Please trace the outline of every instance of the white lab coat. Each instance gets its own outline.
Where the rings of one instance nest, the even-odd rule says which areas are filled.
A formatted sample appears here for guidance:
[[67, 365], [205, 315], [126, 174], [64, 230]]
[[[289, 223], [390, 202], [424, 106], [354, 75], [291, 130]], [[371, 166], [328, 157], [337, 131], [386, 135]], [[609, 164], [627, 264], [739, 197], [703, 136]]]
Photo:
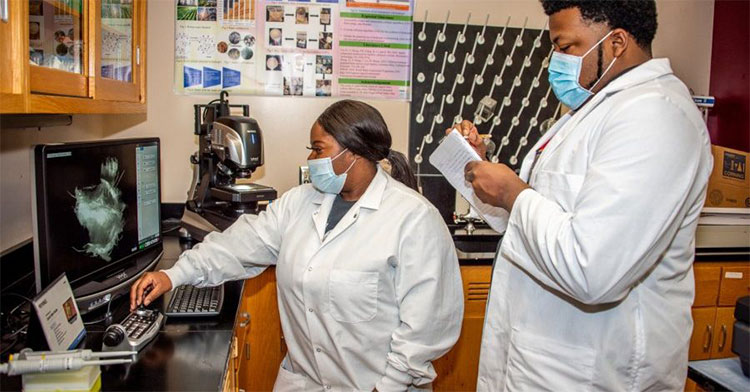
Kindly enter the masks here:
[[322, 194], [308, 184], [292, 189], [257, 216], [245, 215], [223, 233], [214, 233], [207, 236], [204, 242], [182, 255], [174, 267], [166, 271], [175, 287], [187, 283], [203, 286], [256, 276], [268, 265], [276, 265], [280, 317], [288, 352], [276, 379], [275, 391], [332, 390], [394, 391], [429, 383], [437, 376], [431, 362], [447, 352], [459, 338], [463, 311], [462, 283], [455, 249], [447, 227], [436, 209], [425, 199], [378, 168], [377, 174], [362, 197], [327, 235], [324, 231], [335, 195]]
[[[477, 390], [494, 392], [507, 390], [598, 391], [682, 390], [687, 373], [688, 349], [692, 326], [694, 236], [712, 164], [709, 139], [705, 125], [684, 84], [672, 74], [668, 59], [652, 59], [615, 79], [574, 114], [564, 116], [533, 148], [522, 164], [520, 177], [533, 187], [521, 193], [514, 204], [495, 265], [483, 334]], [[534, 169], [530, 172], [536, 150], [550, 138]]]

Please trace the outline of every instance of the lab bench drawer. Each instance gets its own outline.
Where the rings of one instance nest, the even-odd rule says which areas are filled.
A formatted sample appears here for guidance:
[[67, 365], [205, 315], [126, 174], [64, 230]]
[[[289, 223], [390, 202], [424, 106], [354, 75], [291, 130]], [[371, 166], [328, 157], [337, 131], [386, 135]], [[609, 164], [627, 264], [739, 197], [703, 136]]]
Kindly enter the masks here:
[[750, 265], [746, 265], [744, 266], [726, 266], [722, 268], [721, 279], [718, 302], [718, 306], [735, 306], [737, 299], [744, 296], [750, 295]]
[[719, 296], [719, 290], [721, 279], [721, 273], [722, 267], [718, 265], [709, 265], [713, 263], [705, 263], [703, 264], [695, 264], [694, 268], [695, 288], [695, 295], [693, 307], [707, 307], [716, 306], [717, 300]]

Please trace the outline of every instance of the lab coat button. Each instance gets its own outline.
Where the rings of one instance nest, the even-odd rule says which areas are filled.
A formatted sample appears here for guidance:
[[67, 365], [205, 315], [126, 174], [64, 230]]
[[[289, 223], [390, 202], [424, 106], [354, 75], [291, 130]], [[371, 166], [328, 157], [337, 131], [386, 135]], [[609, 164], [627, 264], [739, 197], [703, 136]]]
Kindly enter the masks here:
[[326, 390], [327, 389], [331, 389], [331, 386], [329, 385], [325, 385]]
[[312, 271], [312, 267], [308, 267], [308, 271]]
[[308, 308], [309, 313], [310, 312], [313, 312], [313, 309], [312, 308]]
[[320, 353], [321, 352], [322, 352], [321, 348], [317, 347], [319, 348], [316, 348], [316, 352]]

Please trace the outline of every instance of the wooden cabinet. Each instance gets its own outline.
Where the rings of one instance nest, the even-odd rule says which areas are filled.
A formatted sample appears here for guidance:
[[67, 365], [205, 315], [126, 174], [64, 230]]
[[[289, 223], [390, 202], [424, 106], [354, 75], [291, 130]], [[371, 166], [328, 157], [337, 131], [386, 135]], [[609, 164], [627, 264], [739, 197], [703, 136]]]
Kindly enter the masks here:
[[28, 89], [28, 81], [25, 77], [28, 71], [28, 63], [23, 56], [23, 44], [25, 36], [23, 26], [19, 21], [25, 17], [25, 1], [7, 1], [7, 20], [0, 20], [0, 112], [17, 112], [25, 110], [25, 98], [24, 94]]
[[731, 357], [736, 355], [731, 350], [734, 319], [734, 307], [718, 307], [716, 313], [714, 328], [715, 340], [712, 345], [711, 358], [715, 359]]
[[233, 337], [231, 344], [230, 355], [227, 368], [227, 371], [224, 377], [222, 392], [237, 392], [238, 390], [237, 380], [238, 360], [238, 345], [236, 336]]
[[464, 316], [461, 335], [455, 346], [445, 355], [433, 363], [437, 373], [437, 377], [433, 384], [434, 391], [474, 391], [476, 388], [482, 332], [491, 279], [491, 266], [462, 266], [461, 271], [463, 283], [464, 305]]
[[694, 267], [695, 289], [695, 295], [693, 307], [697, 307], [716, 306], [718, 298], [720, 281], [721, 279], [721, 266], [715, 265], [709, 265], [695, 264]]
[[750, 266], [748, 262], [699, 262], [694, 265], [695, 285], [695, 298], [692, 310], [694, 325], [690, 343], [689, 360], [717, 359], [735, 356], [731, 351], [732, 331], [734, 320], [734, 309], [737, 298], [750, 294]]
[[730, 306], [734, 307], [738, 298], [745, 296], [750, 295], [750, 265], [730, 265], [722, 267], [721, 283], [718, 301], [718, 306]]
[[[236, 372], [236, 385], [239, 390], [252, 391], [272, 390], [280, 363], [286, 352], [280, 325], [277, 300], [275, 269], [270, 267], [261, 275], [245, 282], [240, 314], [235, 329], [237, 351]], [[747, 295], [750, 286], [748, 263], [706, 263], [695, 264], [696, 295], [692, 312], [694, 324], [689, 353], [690, 360], [732, 357], [731, 348], [734, 302], [738, 296]], [[491, 266], [461, 266], [464, 298], [464, 316], [461, 335], [455, 346], [445, 355], [434, 362], [437, 375], [432, 387], [437, 391], [475, 391], [482, 332], [491, 279]]]
[[[240, 313], [235, 328], [238, 356], [236, 363], [236, 384], [239, 391], [268, 391], [272, 390], [280, 364], [286, 354], [286, 349], [281, 329], [277, 301], [275, 268], [270, 267], [259, 276], [245, 281]], [[491, 266], [465, 266], [461, 268], [463, 283], [465, 310], [461, 336], [452, 350], [434, 363], [438, 376], [433, 385], [435, 391], [471, 391], [476, 390], [479, 354], [485, 309], [489, 292], [491, 276]]]
[[684, 391], [687, 392], [705, 392], [706, 390], [704, 389], [693, 380], [691, 379], [687, 379]]
[[272, 390], [280, 364], [286, 353], [281, 328], [277, 302], [275, 267], [270, 267], [259, 276], [245, 281], [240, 313], [235, 329], [238, 345], [237, 385], [239, 390], [252, 391], [268, 391]]
[[708, 307], [706, 308], [696, 308], [692, 309], [693, 323], [693, 332], [690, 343], [689, 356], [689, 360], [698, 360], [709, 359], [711, 355], [712, 347], [714, 340], [714, 327], [716, 316], [716, 307]]
[[116, 1], [88, 0], [8, 0], [9, 10], [7, 21], [0, 21], [0, 62], [3, 71], [0, 75], [0, 113], [140, 113], [146, 111], [146, 22], [147, 0]]

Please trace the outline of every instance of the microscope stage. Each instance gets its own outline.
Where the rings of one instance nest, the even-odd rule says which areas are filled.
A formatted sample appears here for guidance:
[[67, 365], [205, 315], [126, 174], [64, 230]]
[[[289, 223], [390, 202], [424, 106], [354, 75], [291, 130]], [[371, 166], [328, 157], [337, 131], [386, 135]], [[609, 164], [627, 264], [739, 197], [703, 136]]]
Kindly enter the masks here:
[[252, 183], [250, 184], [234, 184], [213, 188], [210, 191], [212, 196], [218, 199], [226, 201], [243, 203], [260, 201], [273, 200], [277, 198], [277, 194], [276, 190], [270, 187]]

